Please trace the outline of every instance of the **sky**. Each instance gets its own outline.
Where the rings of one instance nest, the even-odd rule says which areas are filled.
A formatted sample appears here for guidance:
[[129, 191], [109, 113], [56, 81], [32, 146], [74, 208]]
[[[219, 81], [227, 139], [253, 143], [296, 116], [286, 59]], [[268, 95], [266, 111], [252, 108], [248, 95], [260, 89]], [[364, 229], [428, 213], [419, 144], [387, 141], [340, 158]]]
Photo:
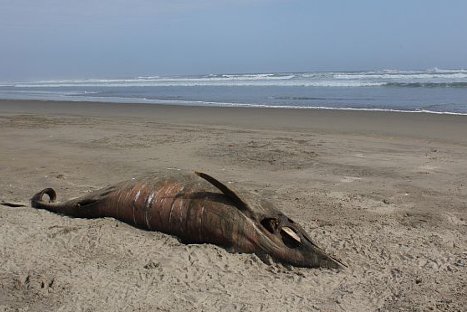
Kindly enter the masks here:
[[437, 68], [446, 69], [467, 68], [467, 0], [390, 0], [351, 0], [143, 0], [0, 0], [0, 81], [13, 81], [47, 79], [97, 78], [118, 78], [148, 75], [166, 75], [189, 74], [361, 70], [398, 69], [404, 70]]

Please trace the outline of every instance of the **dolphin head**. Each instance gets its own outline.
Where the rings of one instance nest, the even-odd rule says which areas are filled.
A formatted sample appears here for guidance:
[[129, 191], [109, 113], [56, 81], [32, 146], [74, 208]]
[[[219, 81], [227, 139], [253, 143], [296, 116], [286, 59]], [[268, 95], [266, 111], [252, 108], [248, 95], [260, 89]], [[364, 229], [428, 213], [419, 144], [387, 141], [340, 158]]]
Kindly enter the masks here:
[[343, 263], [335, 258], [328, 255], [312, 241], [310, 237], [302, 227], [280, 212], [276, 214], [262, 216], [259, 228], [260, 230], [258, 244], [262, 250], [273, 258], [281, 262], [301, 267], [324, 267], [334, 269], [345, 267]]
[[254, 236], [250, 232], [243, 237], [249, 240], [252, 245], [256, 246], [255, 252], [260, 256], [266, 254], [278, 261], [296, 266], [305, 267], [323, 267], [337, 269], [347, 266], [335, 258], [328, 255], [312, 241], [310, 237], [303, 228], [274, 207], [268, 201], [256, 200], [252, 199], [248, 200], [241, 199], [239, 195], [229, 187], [212, 177], [204, 173], [194, 172], [199, 176], [209, 182], [223, 192], [231, 201], [238, 210], [249, 220], [248, 224], [252, 224], [256, 230]]

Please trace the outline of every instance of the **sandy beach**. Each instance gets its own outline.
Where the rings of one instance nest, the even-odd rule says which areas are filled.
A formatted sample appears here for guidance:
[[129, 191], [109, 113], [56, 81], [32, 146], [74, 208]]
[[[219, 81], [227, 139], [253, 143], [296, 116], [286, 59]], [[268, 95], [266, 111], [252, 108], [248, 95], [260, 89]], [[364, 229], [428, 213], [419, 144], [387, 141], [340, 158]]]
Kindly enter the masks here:
[[71, 218], [32, 208], [0, 206], [0, 311], [350, 311], [465, 311], [467, 302], [467, 116], [414, 113], [285, 109], [190, 107], [177, 106], [72, 102], [8, 101], [0, 101], [0, 200], [27, 204], [34, 193], [46, 187], [56, 188], [59, 200], [78, 196], [117, 182], [150, 173], [171, 170], [203, 171], [269, 199], [281, 210], [304, 227], [320, 247], [349, 265], [344, 271], [300, 268], [264, 263], [255, 255], [231, 253], [214, 245], [186, 245], [169, 235], [141, 230], [110, 218], [94, 220]]

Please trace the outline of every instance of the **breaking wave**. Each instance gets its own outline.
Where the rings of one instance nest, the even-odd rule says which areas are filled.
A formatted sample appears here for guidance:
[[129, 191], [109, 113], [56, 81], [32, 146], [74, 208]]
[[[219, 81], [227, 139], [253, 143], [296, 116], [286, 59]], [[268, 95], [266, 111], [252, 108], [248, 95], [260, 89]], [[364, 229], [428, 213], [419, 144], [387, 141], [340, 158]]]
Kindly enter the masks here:
[[358, 72], [323, 72], [301, 73], [264, 73], [242, 74], [215, 74], [192, 76], [140, 76], [136, 78], [120, 79], [87, 79], [65, 80], [54, 80], [8, 83], [9, 86], [20, 88], [46, 88], [69, 87], [173, 87], [220, 86], [236, 86], [315, 87], [346, 87], [350, 88], [361, 87], [380, 87], [384, 86], [395, 87], [416, 87], [463, 88], [467, 87], [467, 70], [447, 70], [434, 69], [425, 71], [399, 71], [393, 70]]

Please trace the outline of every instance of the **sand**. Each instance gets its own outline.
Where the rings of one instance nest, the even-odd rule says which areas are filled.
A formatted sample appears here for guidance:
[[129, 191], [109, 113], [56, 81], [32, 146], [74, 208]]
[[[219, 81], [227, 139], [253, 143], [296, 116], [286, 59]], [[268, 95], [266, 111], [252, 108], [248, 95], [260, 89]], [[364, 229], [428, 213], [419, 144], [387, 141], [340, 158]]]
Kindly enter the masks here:
[[214, 108], [68, 102], [0, 101], [0, 200], [24, 203], [36, 192], [46, 187], [55, 187], [60, 199], [74, 197], [129, 178], [163, 170], [201, 170], [270, 199], [281, 210], [303, 226], [323, 249], [343, 260], [350, 267], [343, 271], [300, 268], [264, 263], [255, 255], [230, 253], [214, 245], [185, 245], [172, 236], [138, 229], [113, 219], [75, 219], [32, 208], [0, 206], [0, 311], [150, 311], [465, 311], [467, 300], [467, 117], [433, 114], [236, 108]]

